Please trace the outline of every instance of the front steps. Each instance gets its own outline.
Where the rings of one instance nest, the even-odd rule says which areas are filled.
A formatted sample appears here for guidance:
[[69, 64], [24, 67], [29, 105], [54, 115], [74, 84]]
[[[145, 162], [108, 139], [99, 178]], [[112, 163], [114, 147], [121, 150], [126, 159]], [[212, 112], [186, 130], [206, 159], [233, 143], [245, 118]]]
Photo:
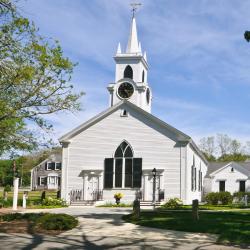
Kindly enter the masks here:
[[[140, 201], [140, 206], [143, 207], [152, 207], [153, 205], [152, 201]], [[156, 208], [157, 206], [158, 208], [161, 204], [161, 202], [157, 201], [155, 203]]]
[[96, 202], [97, 201], [90, 200], [86, 200], [88, 201], [75, 201], [70, 203], [70, 206], [94, 206]]
[[[96, 201], [90, 200], [86, 200], [88, 201], [75, 201], [70, 203], [70, 206], [94, 206], [96, 205]], [[152, 207], [153, 205], [152, 201], [140, 201], [140, 206], [143, 207]], [[156, 208], [157, 206], [158, 208], [161, 204], [161, 202], [157, 201], [155, 203]]]

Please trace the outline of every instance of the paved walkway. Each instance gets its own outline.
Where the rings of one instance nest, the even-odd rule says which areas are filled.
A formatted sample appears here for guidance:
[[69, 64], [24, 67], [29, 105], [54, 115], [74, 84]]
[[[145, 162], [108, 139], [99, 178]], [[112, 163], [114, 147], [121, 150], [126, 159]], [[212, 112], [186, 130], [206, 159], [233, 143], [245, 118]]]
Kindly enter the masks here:
[[[77, 216], [80, 222], [78, 227], [74, 229], [57, 236], [49, 236], [17, 234], [13, 235], [4, 234], [0, 233], [0, 249], [21, 249], [23, 250], [38, 249], [42, 250], [47, 249], [55, 250], [56, 249], [68, 249], [72, 250], [77, 249], [164, 249], [180, 249], [187, 250], [191, 249], [200, 250], [206, 249], [217, 250], [221, 249], [226, 250], [240, 248], [223, 246], [214, 244], [217, 236], [205, 234], [190, 233], [156, 229], [138, 226], [121, 221], [121, 216], [132, 211], [129, 209], [83, 207], [79, 208], [75, 207], [69, 208], [53, 209], [48, 211], [55, 213], [65, 213]], [[32, 212], [35, 210], [30, 210], [27, 212]], [[45, 212], [47, 210], [41, 210]]]

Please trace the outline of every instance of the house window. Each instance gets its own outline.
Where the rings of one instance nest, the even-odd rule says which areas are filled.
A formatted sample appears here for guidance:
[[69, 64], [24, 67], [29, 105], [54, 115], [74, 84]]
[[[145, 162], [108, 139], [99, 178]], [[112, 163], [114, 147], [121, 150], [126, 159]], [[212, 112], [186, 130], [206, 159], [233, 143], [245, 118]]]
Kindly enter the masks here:
[[55, 165], [55, 170], [61, 170], [61, 162], [56, 162]]
[[47, 162], [47, 170], [55, 170], [55, 162]]
[[124, 78], [128, 78], [133, 79], [133, 71], [131, 66], [129, 65], [127, 65], [124, 71]]
[[40, 178], [39, 185], [46, 185], [47, 179], [47, 177], [38, 177]]
[[219, 181], [219, 192], [225, 192], [225, 181]]
[[114, 158], [109, 158], [105, 159], [104, 174], [104, 188], [141, 188], [142, 162], [142, 158], [133, 158], [133, 152], [131, 147], [128, 143], [124, 141], [120, 145], [115, 152]]
[[245, 192], [245, 181], [243, 180], [241, 181], [239, 181], [239, 191], [241, 192]]

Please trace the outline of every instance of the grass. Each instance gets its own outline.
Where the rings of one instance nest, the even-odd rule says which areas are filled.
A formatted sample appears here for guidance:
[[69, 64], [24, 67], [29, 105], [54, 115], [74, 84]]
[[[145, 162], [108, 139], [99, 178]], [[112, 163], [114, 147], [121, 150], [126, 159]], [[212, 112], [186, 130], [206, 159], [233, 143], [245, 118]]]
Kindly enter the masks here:
[[143, 226], [172, 230], [191, 232], [210, 233], [214, 234], [218, 234], [218, 242], [225, 243], [246, 244], [250, 244], [250, 211], [240, 211], [234, 212], [230, 211], [224, 212], [220, 211], [206, 212], [204, 211], [199, 213], [200, 217], [199, 221], [195, 221], [192, 219], [192, 215], [191, 211], [165, 211], [163, 212], [142, 212], [139, 220], [134, 219], [132, 214], [123, 216], [123, 219], [128, 222]]
[[[222, 210], [226, 210], [239, 209], [243, 209], [250, 208], [250, 205], [246, 206], [238, 204], [232, 204], [230, 205], [199, 205], [199, 210], [217, 210], [215, 211]], [[166, 208], [164, 205], [157, 209], [162, 210], [192, 210], [192, 205], [182, 205], [177, 208]]]
[[[29, 191], [28, 194], [28, 198], [31, 200], [36, 200], [41, 199], [41, 197], [42, 191]], [[53, 198], [56, 198], [57, 196], [57, 191], [46, 191], [46, 195], [47, 197], [49, 196]], [[19, 191], [18, 194], [18, 199], [22, 199], [24, 191]], [[11, 191], [12, 192], [8, 192], [8, 198], [11, 199], [13, 198], [13, 192]], [[0, 191], [0, 198], [3, 197], [3, 191]]]
[[[30, 191], [28, 192], [27, 207], [30, 208], [54, 208], [63, 207], [61, 206], [56, 205], [50, 206], [45, 206], [41, 204], [41, 196], [43, 191]], [[6, 202], [3, 201], [3, 193], [4, 192], [0, 191], [0, 203], [4, 203], [4, 207], [11, 207], [12, 205], [13, 196], [13, 192], [8, 192], [8, 201]], [[57, 197], [57, 191], [46, 191], [46, 197], [58, 198]], [[18, 194], [18, 206], [22, 206], [22, 200], [24, 191], [19, 191]]]

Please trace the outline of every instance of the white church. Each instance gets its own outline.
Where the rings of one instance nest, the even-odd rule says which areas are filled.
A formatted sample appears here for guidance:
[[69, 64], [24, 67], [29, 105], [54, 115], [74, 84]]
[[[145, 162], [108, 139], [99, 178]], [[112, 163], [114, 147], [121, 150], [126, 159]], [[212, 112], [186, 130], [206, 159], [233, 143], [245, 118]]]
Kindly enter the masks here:
[[142, 53], [141, 46], [138, 41], [136, 21], [133, 16], [126, 51], [122, 51], [120, 44], [114, 57], [116, 67], [115, 72], [115, 82], [108, 85], [107, 89], [109, 94], [109, 107], [101, 113], [64, 135], [59, 140], [63, 147], [62, 162], [62, 186], [61, 195], [69, 204], [86, 201], [93, 201], [99, 203], [114, 202], [114, 194], [119, 192], [124, 195], [120, 202], [132, 202], [138, 194], [142, 201], [153, 201], [153, 169], [156, 168], [156, 201], [165, 201], [171, 198], [176, 197], [182, 200], [184, 204], [191, 204], [193, 199], [201, 200], [204, 177], [207, 171], [208, 164], [205, 158], [190, 136], [180, 131], [151, 114], [152, 96], [151, 86], [148, 82], [148, 65], [146, 53]]

